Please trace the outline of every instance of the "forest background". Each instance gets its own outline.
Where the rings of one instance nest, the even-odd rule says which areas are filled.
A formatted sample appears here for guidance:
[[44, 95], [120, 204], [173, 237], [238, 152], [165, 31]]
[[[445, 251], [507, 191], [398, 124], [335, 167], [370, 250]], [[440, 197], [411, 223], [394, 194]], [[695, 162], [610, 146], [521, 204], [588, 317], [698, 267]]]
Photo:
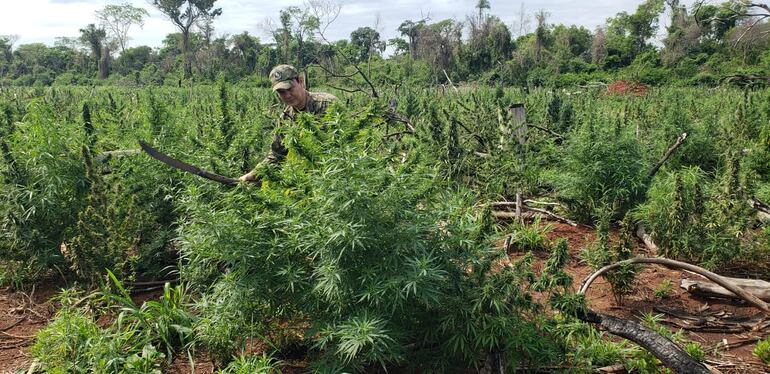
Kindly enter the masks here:
[[175, 1], [154, 1], [147, 4], [158, 8], [179, 31], [166, 36], [160, 47], [130, 46], [130, 32], [140, 27], [149, 16], [148, 10], [128, 4], [108, 5], [94, 14], [94, 22], [79, 29], [79, 37], [58, 37], [53, 46], [37, 43], [15, 45], [19, 35], [0, 35], [0, 86], [103, 85], [135, 86], [158, 85], [180, 86], [184, 79], [211, 83], [222, 73], [229, 82], [245, 82], [266, 87], [269, 68], [280, 63], [289, 63], [318, 72], [310, 75], [313, 84], [321, 85], [349, 77], [354, 65], [366, 64], [374, 84], [399, 85], [412, 83], [439, 84], [471, 81], [486, 84], [562, 87], [627, 79], [651, 85], [669, 84], [714, 86], [726, 79], [742, 82], [749, 78], [766, 77], [770, 72], [770, 26], [766, 21], [769, 12], [765, 5], [739, 1], [705, 3], [697, 2], [688, 7], [675, 0], [648, 0], [641, 2], [634, 11], [622, 12], [608, 18], [605, 24], [593, 30], [581, 26], [550, 23], [548, 10], [539, 10], [531, 16], [522, 14], [514, 24], [507, 25], [494, 12], [489, 1], [481, 0], [464, 20], [451, 19], [433, 20], [428, 13], [402, 21], [398, 28], [399, 37], [383, 41], [376, 25], [358, 27], [347, 39], [332, 41], [327, 39], [325, 30], [339, 18], [342, 5], [315, 0], [281, 10], [277, 22], [265, 21], [261, 26], [273, 40], [265, 41], [246, 32], [234, 35], [217, 35], [213, 21], [228, 9], [216, 8], [216, 1], [183, 1], [191, 12], [180, 12]]

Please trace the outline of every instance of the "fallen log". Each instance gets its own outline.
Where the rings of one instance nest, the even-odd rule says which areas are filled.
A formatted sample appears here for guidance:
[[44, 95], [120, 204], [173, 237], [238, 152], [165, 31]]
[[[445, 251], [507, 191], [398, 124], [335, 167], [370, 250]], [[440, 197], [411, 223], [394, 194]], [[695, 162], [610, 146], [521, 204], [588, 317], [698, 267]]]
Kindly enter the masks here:
[[[680, 287], [693, 294], [709, 297], [732, 298], [742, 299], [734, 293], [715, 283], [707, 281], [684, 279], [680, 282]], [[770, 283], [762, 280], [757, 280], [734, 278], [724, 278], [753, 295], [759, 299], [765, 301], [770, 302]]]
[[[582, 313], [578, 313], [577, 317], [582, 320], [596, 325], [600, 328], [614, 335], [622, 337], [631, 341], [646, 349], [663, 363], [667, 367], [678, 373], [707, 373], [711, 372], [706, 366], [698, 362], [688, 355], [683, 349], [667, 338], [637, 322], [598, 313], [588, 309]], [[765, 312], [770, 312], [770, 307], [763, 301], [750, 294], [723, 277], [697, 266], [677, 261], [655, 257], [651, 258], [639, 257], [612, 264], [599, 269], [584, 280], [577, 294], [585, 294], [593, 281], [606, 272], [624, 265], [642, 263], [649, 263], [658, 264], [673, 268], [688, 270], [704, 277], [734, 292], [757, 307]]]
[[596, 325], [600, 328], [614, 335], [622, 337], [631, 341], [641, 346], [650, 352], [667, 367], [678, 373], [711, 374], [711, 372], [702, 364], [692, 358], [680, 347], [670, 340], [641, 324], [637, 322], [616, 317], [588, 310], [583, 314], [578, 316], [579, 319]]
[[770, 206], [759, 200], [755, 198], [750, 198], [752, 199], [747, 200], [751, 207], [757, 210], [757, 219], [762, 222], [766, 223], [770, 222]]
[[593, 281], [606, 272], [625, 265], [636, 264], [657, 264], [672, 268], [686, 270], [697, 274], [729, 290], [758, 308], [767, 313], [770, 313], [770, 306], [752, 294], [744, 290], [740, 287], [734, 284], [728, 279], [698, 266], [678, 261], [657, 257], [637, 257], [606, 266], [596, 271], [584, 280], [578, 292], [584, 294]]

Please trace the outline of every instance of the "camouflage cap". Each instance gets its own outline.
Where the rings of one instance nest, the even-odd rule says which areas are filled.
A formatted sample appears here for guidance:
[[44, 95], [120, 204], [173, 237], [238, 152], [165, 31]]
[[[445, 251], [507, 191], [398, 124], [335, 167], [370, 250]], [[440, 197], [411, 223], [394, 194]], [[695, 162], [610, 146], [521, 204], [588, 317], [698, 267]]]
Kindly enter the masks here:
[[273, 85], [273, 90], [285, 89], [289, 89], [293, 86], [291, 81], [299, 76], [299, 74], [294, 66], [290, 65], [278, 65], [272, 69], [269, 75], [270, 80]]

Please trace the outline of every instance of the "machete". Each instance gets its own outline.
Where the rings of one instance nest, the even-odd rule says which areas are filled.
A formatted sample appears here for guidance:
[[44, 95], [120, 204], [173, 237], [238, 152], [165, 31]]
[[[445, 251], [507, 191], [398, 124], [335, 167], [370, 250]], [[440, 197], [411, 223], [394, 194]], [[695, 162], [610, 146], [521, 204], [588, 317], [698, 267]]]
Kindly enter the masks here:
[[231, 178], [207, 171], [181, 161], [174, 159], [159, 151], [143, 141], [139, 139], [139, 143], [141, 147], [148, 155], [170, 166], [193, 174], [201, 177], [227, 185], [237, 185], [240, 180]]

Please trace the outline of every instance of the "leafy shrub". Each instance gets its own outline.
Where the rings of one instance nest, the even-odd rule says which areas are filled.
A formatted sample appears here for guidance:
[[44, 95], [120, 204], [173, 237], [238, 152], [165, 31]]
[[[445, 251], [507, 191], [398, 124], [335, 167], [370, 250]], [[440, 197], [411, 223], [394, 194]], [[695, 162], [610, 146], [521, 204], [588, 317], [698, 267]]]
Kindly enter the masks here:
[[659, 176], [649, 189], [647, 201], [638, 208], [634, 215], [641, 220], [648, 232], [664, 252], [660, 254], [665, 256], [687, 258], [697, 258], [699, 250], [706, 235], [702, 219], [705, 212], [706, 194], [704, 188], [707, 182], [706, 175], [698, 167], [691, 167], [672, 172]]
[[665, 280], [659, 284], [654, 291], [654, 294], [656, 298], [665, 298], [669, 297], [672, 289], [672, 282], [669, 280]]
[[[632, 256], [633, 241], [627, 225], [622, 225], [621, 232], [621, 238], [615, 243], [610, 243], [609, 234], [609, 217], [605, 216], [600, 221], [597, 227], [597, 237], [596, 241], [584, 249], [580, 257], [590, 266], [595, 270], [597, 270], [605, 266], [630, 259]], [[631, 292], [635, 286], [636, 278], [636, 266], [627, 264], [622, 264], [618, 268], [605, 272], [603, 276], [609, 283], [616, 302], [619, 306], [623, 304], [623, 297]]]
[[[203, 295], [198, 331], [203, 343], [211, 346], [220, 357], [229, 357], [249, 331], [263, 335], [280, 321], [300, 318], [308, 323], [305, 335], [314, 348], [310, 358], [317, 370], [361, 370], [364, 366], [403, 364], [425, 370], [474, 365], [492, 352], [504, 352], [511, 367], [523, 362], [544, 362], [557, 356], [558, 349], [525, 313], [539, 308], [521, 290], [527, 267], [489, 272], [503, 253], [493, 248], [489, 220], [467, 211], [470, 195], [445, 186], [435, 175], [433, 163], [412, 159], [400, 164], [400, 155], [378, 150], [382, 134], [369, 125], [380, 115], [377, 111], [353, 116], [338, 107], [331, 110], [322, 121], [304, 115], [286, 131], [287, 160], [275, 178], [266, 180], [261, 189], [243, 188], [230, 191], [210, 202], [202, 190], [187, 203], [190, 218], [181, 226], [183, 248], [190, 263], [188, 274], [205, 274], [204, 268], [221, 270], [198, 279], [203, 282], [214, 279], [214, 285]], [[402, 348], [414, 343], [415, 349]]]
[[521, 225], [515, 224], [511, 238], [511, 244], [516, 250], [525, 251], [542, 251], [547, 250], [549, 246], [546, 234], [552, 230], [552, 225], [548, 224], [541, 224], [539, 219], [536, 219], [533, 223]]
[[[139, 306], [134, 303], [119, 281], [109, 272], [118, 293], [105, 292], [100, 299], [109, 305], [94, 315], [87, 312], [86, 308], [74, 306], [72, 297], [78, 295], [67, 292], [62, 295], [62, 308], [51, 323], [38, 333], [35, 343], [31, 349], [32, 354], [46, 372], [110, 372], [133, 373], [160, 373], [166, 357], [170, 360], [175, 350], [190, 342], [189, 338], [193, 317], [183, 308], [186, 298], [183, 286], [171, 287], [166, 283], [162, 297], [157, 301], [148, 301]], [[96, 322], [99, 317], [111, 313], [117, 313], [112, 322], [108, 327], [100, 327]], [[166, 353], [157, 350], [162, 348]]]
[[705, 358], [705, 353], [702, 346], [696, 342], [688, 342], [684, 347], [686, 352], [694, 359], [699, 362], [703, 362]]
[[265, 354], [260, 356], [252, 355], [239, 355], [225, 368], [219, 371], [220, 374], [269, 374], [280, 373], [279, 367], [280, 362]]
[[747, 231], [749, 218], [748, 207], [735, 192], [740, 190], [738, 176], [739, 165], [736, 161], [723, 167], [720, 180], [711, 180], [698, 168], [687, 168], [672, 172], [658, 178], [652, 185], [648, 193], [648, 200], [632, 214], [640, 220], [666, 256], [675, 257], [699, 261], [711, 267], [731, 261], [753, 249], [746, 247], [740, 239]]
[[646, 188], [646, 168], [645, 158], [639, 141], [619, 126], [608, 126], [589, 120], [579, 132], [570, 137], [561, 167], [552, 178], [557, 185], [559, 194], [573, 214], [583, 221], [593, 220], [606, 212], [615, 217], [621, 217], [640, 200]]

